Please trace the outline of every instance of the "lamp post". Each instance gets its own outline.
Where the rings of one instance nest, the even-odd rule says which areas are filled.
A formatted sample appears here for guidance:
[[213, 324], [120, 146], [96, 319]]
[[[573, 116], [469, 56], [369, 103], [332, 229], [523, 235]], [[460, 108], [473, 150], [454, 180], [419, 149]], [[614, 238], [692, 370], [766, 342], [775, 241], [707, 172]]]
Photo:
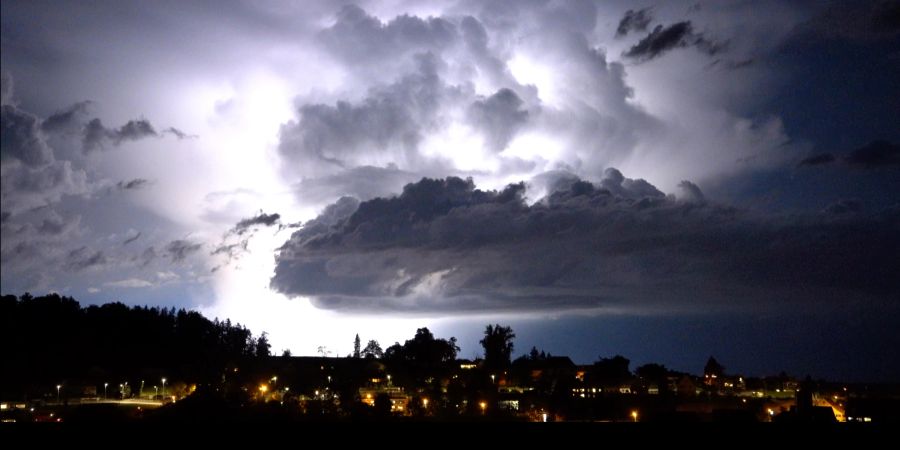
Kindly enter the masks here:
[[164, 376], [161, 380], [162, 384], [162, 394], [164, 398], [166, 394], [165, 389], [165, 385], [167, 380]]
[[141, 380], [141, 383], [139, 397], [142, 397], [143, 395], [144, 384], [144, 380]]
[[108, 399], [107, 398], [107, 392], [108, 382], [106, 383], [104, 383], [104, 400]]
[[56, 385], [57, 391], [57, 405], [60, 401], [60, 393], [61, 385], [57, 384], [59, 385]]

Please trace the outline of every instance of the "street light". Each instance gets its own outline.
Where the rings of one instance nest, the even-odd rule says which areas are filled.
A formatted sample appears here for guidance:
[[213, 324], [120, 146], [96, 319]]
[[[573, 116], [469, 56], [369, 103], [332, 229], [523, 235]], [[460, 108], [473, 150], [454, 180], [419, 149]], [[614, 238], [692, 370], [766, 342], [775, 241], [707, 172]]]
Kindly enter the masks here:
[[61, 402], [60, 401], [60, 393], [61, 385], [57, 384], [59, 385], [56, 385], [57, 391], [57, 403]]
[[164, 376], [161, 380], [162, 384], [162, 394], [164, 398], [166, 394], [165, 391], [165, 385], [167, 380]]
[[143, 395], [144, 384], [144, 380], [141, 380], [141, 383], [139, 396], [142, 397]]
[[481, 401], [480, 404], [479, 404], [482, 411], [483, 416], [484, 415], [486, 411], [487, 404], [485, 401]]
[[108, 398], [107, 393], [107, 391], [108, 383], [104, 383], [104, 400]]
[[632, 417], [634, 422], [637, 422], [638, 417], [638, 413], [636, 410], [631, 412], [631, 417]]

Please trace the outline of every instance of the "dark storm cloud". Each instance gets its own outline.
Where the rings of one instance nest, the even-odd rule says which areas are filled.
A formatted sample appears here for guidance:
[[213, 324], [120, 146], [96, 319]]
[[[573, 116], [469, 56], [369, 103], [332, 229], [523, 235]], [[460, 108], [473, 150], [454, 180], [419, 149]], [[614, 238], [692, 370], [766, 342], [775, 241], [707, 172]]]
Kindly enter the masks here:
[[221, 244], [214, 249], [210, 254], [211, 256], [222, 255], [225, 257], [225, 261], [222, 265], [211, 268], [211, 272], [215, 272], [225, 265], [229, 264], [238, 259], [244, 254], [248, 252], [249, 238], [230, 244]]
[[626, 35], [631, 31], [645, 31], [651, 22], [652, 21], [651, 8], [645, 8], [636, 11], [634, 10], [628, 10], [619, 22], [616, 32], [616, 37], [622, 37]]
[[83, 119], [88, 115], [92, 101], [81, 101], [63, 110], [58, 111], [43, 121], [41, 125], [42, 130], [48, 133], [53, 133], [72, 130], [80, 128], [84, 123]]
[[108, 259], [102, 250], [94, 250], [90, 249], [86, 246], [82, 246], [69, 252], [66, 257], [64, 264], [65, 268], [72, 271], [80, 271], [102, 266], [108, 263]]
[[[531, 206], [523, 200], [525, 184], [510, 185], [502, 191], [478, 191], [472, 182], [458, 178], [426, 179], [406, 186], [400, 197], [375, 199], [357, 204], [345, 199], [293, 234], [280, 250], [271, 287], [290, 296], [310, 296], [319, 307], [342, 310], [413, 312], [472, 312], [594, 309], [598, 308], [695, 310], [713, 307], [742, 308], [758, 303], [760, 298], [793, 304], [887, 298], [899, 289], [896, 255], [900, 250], [900, 209], [868, 214], [785, 217], [765, 216], [705, 202], [697, 185], [682, 183], [686, 194], [678, 199], [624, 188], [626, 180], [612, 172], [598, 185], [575, 179]], [[624, 194], [616, 194], [604, 186], [618, 186]]]
[[469, 118], [472, 125], [483, 133], [486, 139], [488, 148], [494, 151], [499, 152], [504, 150], [517, 131], [525, 125], [528, 119], [528, 111], [523, 109], [523, 102], [512, 90], [504, 88], [499, 90], [488, 98], [476, 101], [469, 107]]
[[657, 198], [666, 196], [654, 186], [643, 179], [631, 179], [627, 178], [618, 170], [614, 168], [609, 168], [604, 171], [604, 176], [600, 182], [600, 186], [616, 196], [629, 199]]
[[277, 213], [268, 214], [260, 210], [256, 216], [242, 219], [232, 228], [224, 234], [221, 242], [210, 252], [210, 256], [221, 255], [225, 257], [225, 262], [220, 265], [213, 268], [211, 272], [215, 272], [222, 267], [241, 258], [241, 256], [249, 251], [248, 247], [250, 239], [254, 236], [258, 226], [267, 227], [277, 226], [276, 233], [286, 227], [280, 222], [281, 216]]
[[0, 105], [6, 105], [12, 102], [13, 84], [13, 80], [11, 75], [6, 71], [0, 71]]
[[121, 181], [116, 184], [116, 187], [122, 190], [131, 190], [140, 189], [146, 187], [150, 182], [149, 180], [141, 178], [137, 178], [127, 181]]
[[853, 150], [850, 154], [845, 157], [845, 162], [851, 165], [866, 168], [893, 167], [900, 166], [900, 145], [885, 141], [878, 140], [870, 143], [860, 148]]
[[160, 135], [149, 121], [145, 119], [130, 120], [124, 125], [116, 129], [106, 128], [100, 119], [96, 118], [87, 123], [83, 131], [82, 138], [83, 149], [86, 153], [97, 150], [104, 149], [109, 142], [115, 146], [121, 145], [124, 141], [135, 141], [150, 137], [159, 137]]
[[[202, 244], [192, 241], [179, 239], [170, 242], [165, 246], [166, 254], [171, 260], [174, 263], [182, 262], [189, 256], [202, 248]], [[152, 261], [152, 257], [148, 259]]]
[[[59, 201], [64, 195], [85, 193], [87, 189], [86, 172], [80, 169], [74, 169], [71, 162], [58, 160], [41, 127], [41, 121], [38, 117], [11, 104], [6, 99], [0, 112], [0, 170], [0, 197], [3, 211], [10, 214], [16, 214], [25, 210], [47, 206]], [[11, 77], [7, 76], [9, 90], [12, 84]]]
[[197, 135], [188, 134], [178, 129], [173, 127], [169, 127], [162, 131], [163, 134], [167, 133], [171, 134], [180, 140], [185, 139], [190, 139], [197, 138]]
[[820, 154], [809, 157], [802, 160], [798, 163], [798, 167], [810, 166], [814, 166], [827, 165], [832, 163], [837, 159], [830, 153], [823, 153], [825, 154]]
[[682, 193], [681, 199], [686, 202], [702, 205], [706, 203], [705, 196], [699, 186], [687, 180], [684, 180], [679, 183], [679, 188], [681, 189]]
[[26, 220], [19, 216], [14, 216], [6, 211], [3, 215], [2, 230], [3, 238], [0, 242], [2, 253], [0, 260], [6, 268], [15, 268], [28, 267], [37, 265], [42, 270], [46, 270], [49, 264], [56, 265], [55, 260], [65, 256], [61, 250], [64, 246], [72, 241], [81, 229], [81, 215], [61, 214], [50, 207], [37, 212], [33, 212], [31, 220]]
[[[881, 140], [875, 140], [864, 146], [853, 150], [840, 159], [847, 166], [864, 169], [893, 168], [900, 167], [900, 145], [894, 144], [890, 142]], [[806, 158], [798, 163], [799, 167], [810, 166], [808, 167], [830, 165], [838, 160], [832, 153], [824, 153]]]
[[86, 173], [82, 170], [74, 169], [70, 161], [56, 161], [40, 168], [20, 167], [12, 167], [4, 165], [2, 173], [2, 207], [4, 211], [15, 213], [30, 209], [44, 207], [59, 202], [63, 196], [70, 195], [83, 194], [87, 192]]
[[140, 232], [139, 232], [134, 235], [134, 236], [127, 239], [122, 243], [123, 246], [127, 245], [135, 241], [141, 237], [142, 233]]
[[694, 47], [709, 55], [715, 55], [724, 49], [723, 45], [709, 40], [701, 33], [694, 33], [691, 21], [682, 21], [666, 27], [659, 25], [645, 37], [623, 54], [626, 57], [641, 61], [647, 61], [655, 58], [675, 48]]
[[40, 225], [36, 230], [39, 235], [50, 236], [62, 236], [67, 235], [79, 225], [81, 218], [80, 216], [63, 217], [52, 211], [48, 216], [42, 220]]
[[279, 224], [281, 215], [277, 213], [268, 214], [261, 211], [258, 215], [240, 220], [229, 232], [229, 234], [243, 235], [252, 227], [260, 225], [268, 227]]
[[147, 137], [158, 135], [150, 122], [145, 119], [141, 119], [137, 120], [131, 120], [121, 127], [115, 133], [115, 140], [119, 142], [127, 140], [136, 140]]
[[139, 267], [143, 268], [147, 266], [157, 259], [158, 255], [154, 246], [150, 246], [145, 249], [141, 254], [133, 259], [135, 261], [138, 263]]
[[0, 126], [2, 126], [2, 134], [0, 134], [0, 155], [2, 155], [2, 161], [16, 160], [31, 168], [36, 168], [48, 165], [54, 161], [53, 151], [47, 144], [40, 128], [40, 119], [11, 105], [3, 105], [0, 114]]

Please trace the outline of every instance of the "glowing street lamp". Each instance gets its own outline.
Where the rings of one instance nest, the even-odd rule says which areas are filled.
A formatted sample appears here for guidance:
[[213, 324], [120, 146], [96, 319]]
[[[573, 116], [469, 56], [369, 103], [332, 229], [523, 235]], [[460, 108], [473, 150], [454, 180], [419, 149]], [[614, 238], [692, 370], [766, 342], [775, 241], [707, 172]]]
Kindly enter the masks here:
[[480, 407], [482, 411], [483, 416], [484, 415], [486, 411], [487, 404], [485, 401], [481, 401], [479, 404]]
[[423, 408], [427, 409], [428, 404], [428, 400], [427, 398], [423, 398], [422, 403], [423, 401]]
[[144, 384], [144, 380], [141, 380], [141, 383], [139, 397], [142, 397], [143, 395]]
[[107, 393], [108, 382], [106, 383], [104, 383], [104, 400], [108, 398]]
[[60, 393], [61, 385], [57, 384], [59, 385], [56, 385], [57, 391], [57, 403], [61, 402], [60, 401]]
[[166, 394], [165, 391], [165, 385], [167, 381], [167, 380], [164, 376], [161, 380], [162, 384], [162, 394], [164, 398]]
[[631, 416], [634, 422], [637, 422], [638, 417], [638, 413], [636, 410], [631, 412]]

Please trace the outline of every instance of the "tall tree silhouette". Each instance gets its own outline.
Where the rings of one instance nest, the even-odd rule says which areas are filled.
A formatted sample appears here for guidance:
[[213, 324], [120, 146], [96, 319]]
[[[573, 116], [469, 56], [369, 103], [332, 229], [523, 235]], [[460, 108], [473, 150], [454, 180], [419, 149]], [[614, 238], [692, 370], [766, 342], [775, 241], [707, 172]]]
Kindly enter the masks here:
[[369, 340], [369, 341], [361, 353], [364, 358], [381, 358], [384, 353], [379, 343], [375, 340]]
[[359, 334], [356, 334], [354, 341], [353, 354], [353, 358], [360, 358], [361, 356], [361, 343], [360, 339]]
[[714, 357], [710, 356], [704, 368], [704, 375], [709, 378], [713, 377], [717, 378], [721, 377], [724, 373], [724, 368]]
[[592, 373], [593, 381], [605, 387], [618, 387], [629, 380], [632, 376], [629, 368], [630, 360], [620, 355], [616, 355], [611, 358], [601, 358], [593, 364]]
[[480, 342], [484, 349], [484, 354], [485, 366], [492, 369], [504, 368], [509, 365], [511, 356], [514, 346], [512, 342], [516, 335], [509, 326], [504, 327], [498, 324], [492, 326], [490, 324], [486, 326], [484, 337]]
[[270, 355], [271, 344], [268, 342], [267, 333], [263, 332], [261, 336], [256, 340], [254, 354], [259, 358], [271, 356]]

